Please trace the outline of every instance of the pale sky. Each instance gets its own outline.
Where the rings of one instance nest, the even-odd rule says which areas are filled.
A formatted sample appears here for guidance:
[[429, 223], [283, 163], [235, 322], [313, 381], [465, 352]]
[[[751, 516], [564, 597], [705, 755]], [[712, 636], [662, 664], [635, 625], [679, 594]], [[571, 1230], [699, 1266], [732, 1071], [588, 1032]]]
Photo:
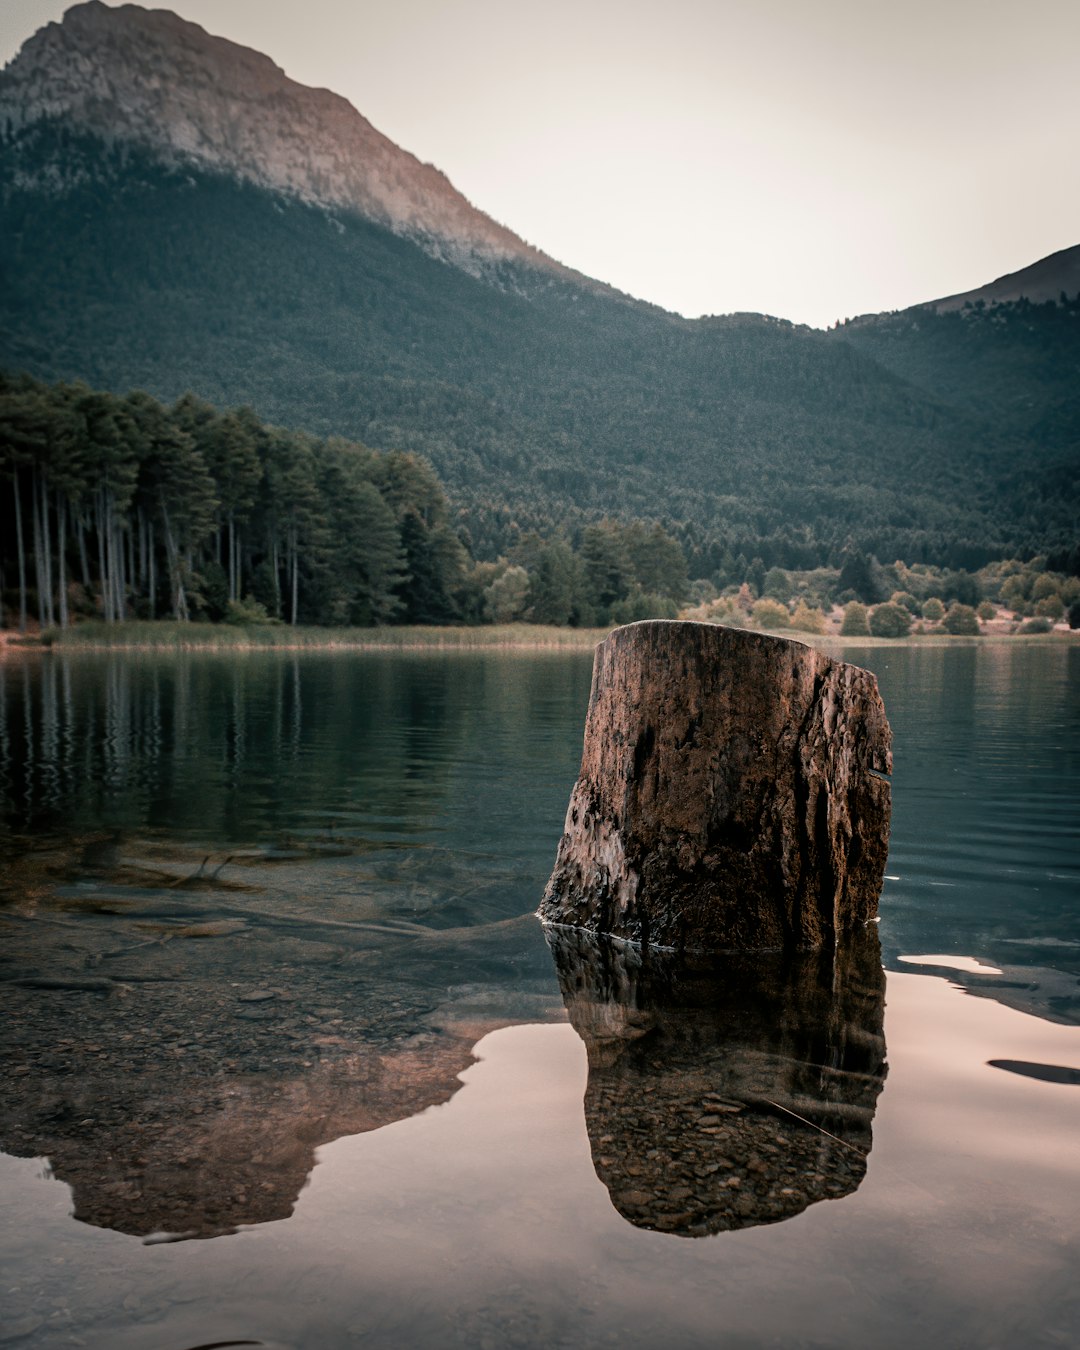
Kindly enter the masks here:
[[[169, 7], [215, 33], [263, 51], [296, 80], [343, 93], [384, 135], [443, 170], [472, 203], [564, 263], [649, 301], [691, 316], [753, 309], [821, 327], [854, 314], [895, 308], [969, 289], [1079, 242], [1080, 0], [578, 0], [548, 0], [536, 7], [484, 0], [177, 0]], [[30, 33], [68, 8], [65, 0], [0, 0], [0, 60], [7, 61]]]

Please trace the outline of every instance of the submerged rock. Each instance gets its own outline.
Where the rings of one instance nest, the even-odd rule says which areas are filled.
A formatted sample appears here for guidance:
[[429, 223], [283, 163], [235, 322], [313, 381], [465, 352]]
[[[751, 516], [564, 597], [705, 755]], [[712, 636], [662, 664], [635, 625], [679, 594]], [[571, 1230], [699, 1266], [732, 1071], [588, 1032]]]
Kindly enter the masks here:
[[705, 624], [653, 620], [617, 629], [597, 648], [580, 773], [572, 794], [556, 863], [540, 908], [541, 919], [654, 945], [693, 950], [793, 948], [830, 944], [875, 916], [887, 856], [890, 810], [890, 786], [877, 774], [891, 771], [891, 734], [874, 675], [794, 641]]

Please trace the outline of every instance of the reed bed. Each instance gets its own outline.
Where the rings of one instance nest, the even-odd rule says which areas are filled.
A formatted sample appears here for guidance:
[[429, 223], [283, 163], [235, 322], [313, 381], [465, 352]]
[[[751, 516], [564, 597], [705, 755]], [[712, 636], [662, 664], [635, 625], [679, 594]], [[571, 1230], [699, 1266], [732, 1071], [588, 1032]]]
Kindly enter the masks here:
[[546, 650], [551, 649], [588, 650], [604, 638], [610, 629], [579, 629], [520, 624], [473, 627], [410, 626], [369, 628], [331, 628], [254, 625], [237, 626], [159, 621], [133, 621], [120, 624], [88, 623], [44, 635], [43, 644], [66, 651], [127, 649], [143, 651], [374, 650], [459, 650], [494, 649]]

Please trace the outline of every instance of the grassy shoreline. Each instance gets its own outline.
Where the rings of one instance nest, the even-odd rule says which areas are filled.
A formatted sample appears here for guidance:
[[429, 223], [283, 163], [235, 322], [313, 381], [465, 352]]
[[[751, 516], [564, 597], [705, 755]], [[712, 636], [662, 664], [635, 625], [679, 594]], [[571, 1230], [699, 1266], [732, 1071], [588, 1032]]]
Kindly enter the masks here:
[[[54, 631], [39, 639], [19, 639], [13, 634], [0, 634], [0, 654], [53, 651], [82, 652], [125, 650], [135, 652], [221, 652], [230, 653], [272, 651], [370, 652], [515, 650], [537, 652], [591, 650], [612, 628], [579, 629], [520, 624], [473, 627], [297, 628], [279, 625], [234, 627], [212, 624], [131, 621], [123, 624], [86, 623], [64, 631]], [[957, 637], [941, 633], [910, 635], [904, 638], [842, 637], [837, 634], [813, 634], [792, 630], [751, 630], [788, 638], [829, 652], [837, 649], [959, 645], [1043, 644], [1076, 641], [1080, 634], [1059, 631], [1041, 634], [986, 633], [979, 636]]]
[[132, 621], [121, 624], [84, 623], [64, 631], [53, 631], [38, 642], [7, 644], [17, 650], [59, 650], [64, 652], [118, 650], [167, 652], [318, 651], [370, 651], [515, 649], [530, 650], [592, 649], [611, 629], [578, 629], [519, 624], [476, 627], [429, 626], [360, 628], [330, 628], [259, 625], [234, 626], [214, 624]]

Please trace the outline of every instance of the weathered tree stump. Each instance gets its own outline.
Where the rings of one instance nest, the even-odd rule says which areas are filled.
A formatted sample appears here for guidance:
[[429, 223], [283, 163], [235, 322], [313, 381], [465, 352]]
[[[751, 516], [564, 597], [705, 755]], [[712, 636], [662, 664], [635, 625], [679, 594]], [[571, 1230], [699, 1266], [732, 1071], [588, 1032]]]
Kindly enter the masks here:
[[580, 773], [572, 794], [556, 863], [539, 911], [542, 920], [674, 949], [707, 951], [817, 947], [874, 918], [888, 851], [890, 788], [878, 774], [891, 771], [891, 733], [874, 676], [797, 642], [708, 624], [650, 621], [617, 629], [597, 648]]

